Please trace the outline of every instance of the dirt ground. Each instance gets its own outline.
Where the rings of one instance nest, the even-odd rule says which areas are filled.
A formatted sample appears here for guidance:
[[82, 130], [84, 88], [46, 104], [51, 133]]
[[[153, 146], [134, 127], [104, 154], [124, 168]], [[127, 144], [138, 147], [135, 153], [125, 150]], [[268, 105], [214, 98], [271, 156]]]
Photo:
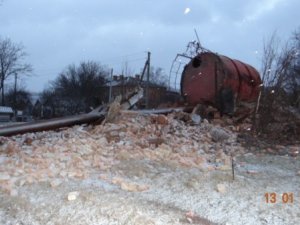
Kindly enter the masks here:
[[[163, 224], [222, 224], [226, 225], [241, 224], [256, 224], [295, 225], [300, 223], [300, 156], [259, 154], [254, 154], [246, 150], [238, 143], [234, 132], [208, 124], [202, 124], [196, 127], [179, 122], [172, 117], [135, 118], [131, 116], [116, 123], [95, 127], [75, 127], [60, 131], [25, 135], [1, 139], [0, 151], [0, 224], [14, 225], [61, 224], [134, 224], [138, 225]], [[228, 155], [233, 153], [234, 159], [234, 181]], [[270, 193], [276, 193], [276, 203], [271, 203], [274, 199]], [[266, 193], [269, 198], [267, 204]]]

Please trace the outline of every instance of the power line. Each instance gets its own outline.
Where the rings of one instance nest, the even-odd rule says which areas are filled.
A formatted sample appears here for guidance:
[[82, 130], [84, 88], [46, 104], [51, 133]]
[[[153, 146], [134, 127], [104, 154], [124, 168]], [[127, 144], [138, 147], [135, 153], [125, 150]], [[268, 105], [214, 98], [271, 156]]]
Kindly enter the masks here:
[[131, 60], [127, 59], [119, 60], [105, 61], [105, 64], [109, 62], [111, 63], [115, 62], [114, 63], [118, 62], [116, 63], [123, 63], [128, 62], [126, 63], [139, 61], [143, 60], [146, 60], [146, 57], [141, 57], [143, 58], [129, 59]]
[[101, 60], [106, 61], [107, 61], [123, 58], [130, 57], [132, 56], [144, 54], [146, 58], [146, 56], [147, 52], [145, 51], [139, 51], [141, 52], [130, 53], [125, 55], [113, 57], [105, 58]]
[[[100, 62], [103, 66], [114, 67], [106, 64], [115, 64], [114, 66], [118, 66], [116, 64], [120, 64], [120, 66], [125, 63], [129, 63], [141, 61], [146, 61], [147, 58], [146, 53], [147, 55], [147, 51], [138, 51], [140, 52], [135, 52], [127, 54], [120, 56], [112, 57], [104, 59], [101, 59]], [[34, 76], [43, 77], [47, 77], [52, 73], [53, 75], [57, 75], [62, 71], [66, 68], [65, 67], [56, 69], [54, 68], [48, 68], [41, 66], [43, 67], [37, 67], [33, 73], [31, 74]], [[144, 55], [142, 58], [142, 53]], [[136, 57], [140, 55], [141, 57]]]
[[[50, 74], [52, 73], [56, 75], [60, 73], [64, 69], [36, 69], [36, 71], [32, 73], [34, 75], [32, 76], [46, 77]], [[146, 61], [146, 57], [142, 57], [144, 58], [139, 58], [128, 60], [119, 60], [109, 62], [112, 64], [118, 64], [121, 66], [125, 63], [131, 63], [141, 61]], [[109, 66], [108, 64], [107, 66]], [[117, 65], [113, 65], [115, 66]], [[112, 67], [111, 65], [110, 67]]]

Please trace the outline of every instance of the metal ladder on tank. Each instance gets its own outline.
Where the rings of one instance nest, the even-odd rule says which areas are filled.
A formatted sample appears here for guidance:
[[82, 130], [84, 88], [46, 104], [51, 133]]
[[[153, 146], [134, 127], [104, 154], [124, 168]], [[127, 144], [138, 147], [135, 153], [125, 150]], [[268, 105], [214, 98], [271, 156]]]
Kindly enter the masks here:
[[184, 62], [179, 58], [179, 54], [177, 54], [177, 55], [173, 61], [171, 67], [169, 74], [169, 85], [168, 85], [169, 90], [177, 92], [180, 92], [180, 85], [181, 77], [183, 70], [184, 67], [186, 63]]
[[172, 91], [179, 92], [181, 87], [180, 86], [182, 73], [184, 69], [185, 65], [189, 63], [189, 61], [201, 53], [206, 52], [210, 52], [210, 51], [206, 49], [201, 45], [196, 29], [195, 30], [195, 34], [197, 38], [197, 41], [192, 41], [188, 43], [185, 53], [181, 54], [177, 54], [175, 58], [172, 63], [169, 74], [169, 85], [168, 89]]

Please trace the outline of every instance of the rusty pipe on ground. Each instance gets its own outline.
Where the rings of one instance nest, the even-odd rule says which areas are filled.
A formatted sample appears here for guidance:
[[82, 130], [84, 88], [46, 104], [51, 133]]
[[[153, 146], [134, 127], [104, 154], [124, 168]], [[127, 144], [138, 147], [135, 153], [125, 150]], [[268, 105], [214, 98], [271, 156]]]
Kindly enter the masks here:
[[[52, 119], [41, 121], [25, 123], [26, 124], [14, 125], [10, 126], [0, 127], [0, 136], [10, 136], [14, 135], [27, 133], [32, 132], [37, 132], [41, 131], [52, 130], [64, 127], [82, 124], [87, 123], [100, 122], [104, 120], [108, 113], [108, 107], [109, 109], [111, 104], [109, 105], [100, 106], [95, 109], [89, 113], [85, 114], [66, 117]], [[132, 92], [130, 96], [121, 106], [122, 109], [128, 109], [138, 102], [143, 96], [143, 89], [139, 87]]]
[[22, 124], [3, 127], [0, 127], [0, 136], [10, 136], [14, 135], [27, 133], [32, 132], [37, 132], [41, 131], [52, 130], [64, 127], [82, 124], [86, 123], [90, 123], [94, 122], [101, 121], [105, 118], [106, 108], [99, 107], [91, 112], [86, 114], [72, 116], [60, 118], [51, 119], [42, 121], [32, 122]]

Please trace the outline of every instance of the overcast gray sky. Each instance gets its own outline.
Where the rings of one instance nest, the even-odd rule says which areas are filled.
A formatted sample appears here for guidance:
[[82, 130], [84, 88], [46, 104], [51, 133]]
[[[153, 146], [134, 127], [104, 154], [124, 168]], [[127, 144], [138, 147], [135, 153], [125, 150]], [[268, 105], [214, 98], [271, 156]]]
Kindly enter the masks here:
[[46, 86], [48, 81], [54, 79], [67, 65], [85, 60], [94, 60], [113, 68], [116, 72], [120, 72], [126, 60], [132, 71], [137, 73], [144, 65], [145, 51], [152, 51], [152, 65], [163, 68], [167, 73], [176, 54], [184, 51], [188, 42], [195, 39], [194, 29], [197, 29], [202, 45], [211, 50], [248, 63], [260, 69], [261, 52], [263, 39], [269, 37], [275, 29], [284, 40], [290, 36], [293, 31], [299, 27], [300, 13], [300, 0], [159, 0], [28, 0], [4, 0], [0, 8], [0, 36], [9, 37], [14, 42], [22, 42], [28, 54], [27, 61], [33, 65], [35, 75], [26, 79], [26, 87], [32, 91], [40, 91]]

